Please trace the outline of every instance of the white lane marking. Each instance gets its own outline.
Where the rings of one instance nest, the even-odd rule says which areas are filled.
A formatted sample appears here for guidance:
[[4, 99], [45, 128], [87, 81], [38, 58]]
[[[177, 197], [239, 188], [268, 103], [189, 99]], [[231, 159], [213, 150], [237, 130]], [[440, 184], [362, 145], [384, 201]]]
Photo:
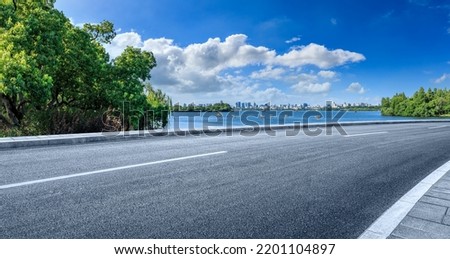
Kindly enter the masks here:
[[445, 128], [449, 126], [447, 125], [440, 125], [442, 126], [428, 127], [428, 129], [436, 129]]
[[375, 135], [382, 134], [386, 134], [389, 132], [384, 131], [382, 132], [378, 132], [362, 133], [358, 134], [344, 135], [344, 137], [353, 137], [360, 136]]
[[62, 176], [48, 178], [30, 181], [16, 183], [4, 185], [0, 186], [0, 190], [36, 184], [48, 182], [61, 180], [71, 178], [91, 175], [95, 174], [106, 173], [119, 170], [134, 168], [152, 165], [165, 163], [184, 160], [203, 157], [216, 155], [223, 154], [227, 153], [227, 151], [221, 151], [217, 152], [195, 155], [182, 157], [162, 160], [145, 163], [138, 164], [111, 168], [93, 171], [74, 174]]
[[403, 196], [393, 205], [380, 216], [358, 239], [385, 239], [392, 233], [418, 201], [430, 188], [450, 170], [450, 161], [449, 161], [430, 174]]

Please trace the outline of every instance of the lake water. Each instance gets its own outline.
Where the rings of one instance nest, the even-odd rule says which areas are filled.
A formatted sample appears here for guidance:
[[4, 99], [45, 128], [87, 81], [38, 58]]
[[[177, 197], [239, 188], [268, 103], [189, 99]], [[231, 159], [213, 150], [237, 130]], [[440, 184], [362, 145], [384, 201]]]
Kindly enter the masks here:
[[336, 122], [365, 121], [409, 120], [419, 120], [422, 118], [387, 116], [382, 116], [380, 111], [334, 111], [330, 112], [320, 111], [267, 111], [245, 110], [247, 111], [223, 112], [174, 112], [170, 117], [168, 129], [203, 129], [206, 127], [212, 128], [252, 126], [275, 125], [284, 125], [295, 124]]

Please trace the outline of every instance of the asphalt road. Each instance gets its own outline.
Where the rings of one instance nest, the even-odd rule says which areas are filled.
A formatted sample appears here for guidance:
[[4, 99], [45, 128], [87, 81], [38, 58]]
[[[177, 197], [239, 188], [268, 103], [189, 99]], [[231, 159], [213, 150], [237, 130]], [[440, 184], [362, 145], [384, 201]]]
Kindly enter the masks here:
[[[285, 136], [285, 131], [278, 131], [275, 137], [263, 133], [253, 136], [222, 136], [156, 137], [139, 140], [21, 149], [0, 150], [0, 238], [356, 238], [387, 209], [427, 175], [450, 159], [450, 123], [358, 126], [345, 127], [348, 137], [337, 134], [311, 137], [301, 133], [295, 136]], [[45, 180], [40, 182], [23, 183], [36, 180]], [[73, 178], [63, 178], [69, 174]]]

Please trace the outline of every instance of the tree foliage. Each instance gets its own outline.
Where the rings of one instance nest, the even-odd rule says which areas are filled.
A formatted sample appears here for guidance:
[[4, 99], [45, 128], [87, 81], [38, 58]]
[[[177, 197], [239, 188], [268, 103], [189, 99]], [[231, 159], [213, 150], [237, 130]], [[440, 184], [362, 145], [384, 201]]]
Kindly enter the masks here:
[[[168, 98], [160, 91], [146, 88], [146, 83], [150, 78], [150, 71], [157, 65], [153, 53], [130, 47], [112, 61], [102, 45], [109, 43], [116, 35], [113, 24], [107, 20], [97, 24], [87, 24], [82, 28], [75, 27], [64, 14], [53, 8], [54, 0], [1, 0], [0, 13], [0, 128], [15, 128], [36, 127], [43, 133], [86, 131], [101, 130], [98, 120], [102, 121], [103, 112], [108, 111], [126, 112], [122, 103], [126, 102], [142, 114], [150, 107], [167, 105]], [[84, 116], [97, 116], [96, 127], [81, 127], [74, 125], [66, 125], [62, 127], [52, 127], [61, 124], [61, 119], [67, 124], [87, 123], [93, 119]], [[165, 97], [163, 98], [150, 97], [146, 95], [154, 92]], [[127, 124], [126, 129], [133, 128], [133, 124]], [[148, 126], [137, 124], [134, 128]]]
[[230, 104], [220, 101], [219, 103], [204, 105], [194, 105], [196, 104], [183, 105], [183, 106], [178, 103], [174, 104], [172, 108], [173, 111], [180, 112], [200, 111], [203, 112], [228, 112], [233, 110], [233, 109]]
[[0, 30], [0, 97], [9, 123], [18, 126], [24, 117], [27, 106], [31, 109], [38, 109], [42, 108], [49, 97], [50, 93], [55, 81], [54, 74], [58, 66], [58, 58], [63, 52], [63, 46], [62, 41], [65, 31], [65, 23], [69, 21], [60, 13], [54, 10], [47, 10], [34, 6], [40, 6], [33, 2], [23, 1], [24, 8], [19, 2], [16, 7], [8, 5], [2, 7], [2, 17], [6, 18], [3, 26]]
[[114, 30], [114, 24], [109, 21], [104, 21], [99, 24], [84, 24], [83, 29], [85, 31], [90, 34], [90, 35], [94, 41], [97, 41], [101, 43], [111, 43], [112, 39], [114, 39], [116, 35], [116, 33]]
[[149, 82], [146, 85], [147, 98], [146, 96], [146, 102], [148, 106], [148, 110], [152, 111], [151, 115], [154, 119], [153, 118], [152, 128], [163, 127], [167, 126], [168, 120], [168, 114], [171, 109], [172, 102], [171, 98], [159, 89], [154, 89]]
[[381, 109], [383, 115], [392, 116], [421, 117], [433, 117], [446, 115], [450, 115], [450, 90], [444, 89], [428, 89], [427, 91], [422, 87], [417, 91], [415, 92], [413, 96], [409, 98], [403, 93], [398, 93], [391, 98], [382, 98]]

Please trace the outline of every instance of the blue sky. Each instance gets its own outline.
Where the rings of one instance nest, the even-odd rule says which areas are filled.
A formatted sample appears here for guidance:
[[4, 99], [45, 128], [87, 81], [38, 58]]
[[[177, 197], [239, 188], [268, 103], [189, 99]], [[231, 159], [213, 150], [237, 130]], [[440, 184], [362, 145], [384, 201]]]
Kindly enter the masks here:
[[237, 101], [256, 102], [323, 104], [327, 99], [339, 102], [359, 102], [378, 103], [382, 97], [402, 92], [410, 95], [421, 86], [443, 88], [448, 87], [450, 80], [450, 1], [416, 0], [384, 1], [280, 1], [260, 1], [168, 0], [161, 1], [147, 0], [120, 1], [116, 0], [57, 0], [56, 8], [63, 11], [75, 24], [94, 23], [104, 20], [112, 21], [119, 33], [111, 45], [105, 47], [114, 59], [128, 44], [155, 53], [158, 65], [152, 72], [152, 84], [168, 93], [176, 103], [211, 103], [222, 100], [233, 104]]

